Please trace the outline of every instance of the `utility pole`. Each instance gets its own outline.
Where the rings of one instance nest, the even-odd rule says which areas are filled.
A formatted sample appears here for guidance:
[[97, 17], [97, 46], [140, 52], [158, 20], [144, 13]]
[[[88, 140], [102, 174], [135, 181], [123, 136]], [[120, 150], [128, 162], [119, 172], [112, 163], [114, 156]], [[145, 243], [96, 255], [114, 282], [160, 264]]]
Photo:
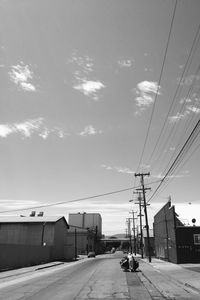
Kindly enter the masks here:
[[130, 251], [132, 254], [132, 246], [131, 233], [131, 229], [130, 222], [131, 218], [127, 218], [128, 229], [128, 233], [130, 241]]
[[[169, 262], [169, 241], [168, 226], [168, 221], [166, 215], [166, 209], [164, 209], [165, 222], [166, 232], [166, 239], [167, 253], [167, 258]], [[168, 202], [171, 202], [171, 196], [169, 196], [169, 198]]]
[[95, 243], [94, 250], [96, 254], [97, 251], [97, 240], [98, 230], [98, 226], [96, 226], [95, 229]]
[[140, 222], [140, 244], [141, 256], [143, 259], [143, 235], [142, 220], [142, 216], [145, 216], [142, 213], [142, 203], [141, 203], [142, 201], [141, 192], [134, 192], [134, 193], [138, 194], [138, 203], [136, 203], [134, 204], [139, 204], [139, 215], [138, 215]]
[[75, 252], [74, 254], [75, 256], [75, 261], [77, 258], [77, 231], [75, 227], [75, 233], [74, 237], [75, 241], [75, 250], [74, 248]]
[[135, 220], [138, 219], [134, 217], [134, 215], [136, 212], [132, 210], [130, 213], [132, 213], [133, 226], [132, 231], [133, 229], [133, 233], [134, 247], [134, 253], [136, 256], [136, 241], [135, 228], [136, 230], [135, 225]]
[[135, 177], [138, 177], [138, 175], [141, 179], [141, 184], [142, 188], [141, 189], [137, 189], [137, 190], [141, 190], [143, 193], [143, 201], [145, 217], [146, 225], [147, 238], [148, 250], [149, 258], [149, 262], [151, 262], [151, 251], [150, 244], [149, 229], [148, 220], [147, 211], [146, 196], [145, 197], [146, 190], [150, 190], [150, 188], [145, 188], [144, 185], [144, 176], [148, 176], [151, 174], [149, 173], [135, 173]]

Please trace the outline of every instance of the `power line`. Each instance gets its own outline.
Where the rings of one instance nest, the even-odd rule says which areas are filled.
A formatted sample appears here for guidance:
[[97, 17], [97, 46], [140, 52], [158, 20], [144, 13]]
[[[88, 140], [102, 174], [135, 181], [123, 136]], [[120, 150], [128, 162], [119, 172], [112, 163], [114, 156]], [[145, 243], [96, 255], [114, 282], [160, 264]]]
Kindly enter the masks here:
[[138, 170], [142, 161], [143, 157], [147, 142], [150, 130], [151, 125], [156, 104], [158, 95], [158, 89], [159, 91], [161, 81], [164, 68], [167, 55], [167, 53], [169, 45], [171, 34], [173, 26], [175, 15], [177, 4], [177, 0], [175, 2], [172, 19], [171, 21], [169, 33], [166, 46], [163, 60], [160, 74], [158, 84], [156, 93], [153, 106], [147, 131], [143, 147], [141, 155], [138, 166], [137, 170]]
[[[159, 155], [156, 160], [157, 163], [161, 158], [164, 153], [164, 150], [166, 146], [169, 141], [169, 139], [172, 140], [177, 132], [178, 128], [178, 126], [176, 122], [175, 125], [175, 129], [172, 127], [166, 139], [164, 144], [163, 145], [163, 150], [161, 150]], [[187, 99], [189, 97], [193, 90], [194, 86], [197, 81], [197, 76], [200, 70], [200, 64], [197, 69], [195, 74], [188, 92], [185, 98]], [[166, 168], [166, 170], [168, 166], [169, 166], [175, 155], [175, 151], [168, 163]], [[185, 103], [183, 102], [181, 109], [179, 112], [180, 115], [182, 115], [183, 110]], [[176, 147], [177, 149], [180, 145], [181, 140], [182, 136], [181, 137], [178, 142]], [[186, 131], [186, 128], [188, 131], [189, 126], [185, 126], [183, 133], [187, 132]], [[188, 125], [186, 124], [190, 125], [190, 123], [185, 124]], [[165, 172], [164, 170], [163, 174]]]
[[[187, 159], [185, 160], [181, 167], [182, 169], [187, 162], [188, 162], [198, 149], [200, 146], [200, 144], [198, 144]], [[168, 182], [166, 182], [164, 187], [162, 188], [160, 192], [158, 192], [158, 194], [162, 193], [166, 188], [169, 184], [175, 177], [178, 171], [176, 171], [175, 174], [175, 176], [174, 176], [170, 178], [168, 178]], [[147, 201], [149, 202], [152, 198]], [[179, 170], [180, 172], [180, 167]]]
[[183, 79], [184, 75], [186, 75], [188, 71], [192, 61], [194, 54], [196, 51], [197, 46], [199, 42], [200, 37], [199, 32], [200, 34], [200, 23], [199, 25], [195, 35], [188, 57], [186, 62], [177, 87], [173, 98], [167, 114], [166, 116], [162, 127], [153, 150], [150, 156], [149, 160], [150, 162], [152, 158], [158, 145], [163, 132], [167, 121], [170, 113], [172, 109], [179, 90], [181, 84]]
[[160, 183], [156, 189], [153, 194], [148, 201], [148, 202], [152, 199], [159, 189], [163, 183], [166, 178], [170, 175], [172, 175], [175, 170], [176, 170], [184, 156], [189, 150], [194, 142], [198, 136], [200, 132], [200, 121], [199, 119], [192, 131], [188, 138], [179, 152], [174, 161], [162, 179]]
[[[131, 188], [120, 189], [122, 190], [117, 190], [110, 192], [105, 193], [91, 196], [87, 197], [74, 199], [72, 200], [59, 202], [48, 204], [46, 204], [38, 206], [34, 206], [25, 208], [10, 210], [4, 211], [0, 211], [0, 215], [2, 213], [6, 213], [20, 211], [35, 209], [40, 208], [52, 207], [55, 206], [69, 203], [78, 202], [92, 199], [106, 196], [114, 194], [121, 193], [127, 191], [133, 190], [134, 189], [138, 187], [129, 187]], [[160, 182], [160, 180], [155, 181], [150, 183], [148, 183], [148, 185], [153, 184]], [[137, 186], [140, 187], [140, 186], [141, 185]]]

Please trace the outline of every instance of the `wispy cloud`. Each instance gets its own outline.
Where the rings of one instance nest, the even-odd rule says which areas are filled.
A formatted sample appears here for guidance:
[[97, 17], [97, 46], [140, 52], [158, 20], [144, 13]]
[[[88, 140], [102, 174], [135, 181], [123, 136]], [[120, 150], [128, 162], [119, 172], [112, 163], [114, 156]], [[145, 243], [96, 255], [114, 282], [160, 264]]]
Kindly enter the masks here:
[[136, 172], [128, 168], [116, 167], [114, 168], [116, 169], [118, 173], [130, 174], [134, 174]]
[[35, 92], [36, 90], [35, 86], [29, 81], [31, 81], [33, 77], [33, 73], [30, 69], [30, 67], [29, 65], [25, 65], [22, 61], [20, 64], [14, 65], [12, 66], [10, 71], [9, 72], [10, 79], [17, 85], [19, 89], [30, 92]]
[[186, 118], [186, 117], [192, 113], [195, 114], [199, 114], [200, 112], [200, 108], [194, 105], [186, 105], [185, 109], [186, 110], [182, 113], [177, 112], [176, 115], [172, 116], [169, 117], [169, 123], [172, 123], [173, 124], [181, 120]]
[[120, 68], [129, 68], [133, 66], [134, 62], [134, 60], [130, 59], [121, 59], [123, 60], [118, 60], [118, 62], [117, 62]]
[[94, 135], [101, 134], [102, 132], [101, 130], [97, 130], [91, 125], [89, 125], [85, 127], [79, 134], [81, 136], [85, 136]]
[[128, 174], [133, 174], [136, 172], [130, 169], [131, 168], [116, 166], [113, 167], [103, 164], [100, 166], [105, 169], [111, 171], [109, 170], [114, 171], [119, 173]]
[[74, 50], [70, 59], [69, 59], [67, 63], [71, 63], [77, 65], [75, 66], [79, 67], [79, 74], [86, 75], [87, 75], [94, 71], [94, 60], [93, 58], [88, 56], [89, 55], [79, 55], [77, 50]]
[[28, 120], [22, 123], [4, 124], [0, 124], [0, 136], [5, 138], [6, 137], [11, 134], [15, 133], [19, 133], [26, 137], [30, 137], [31, 136], [33, 132], [38, 131], [41, 126], [41, 125], [43, 122], [43, 118], [38, 118], [36, 119]]
[[75, 50], [72, 55], [72, 56], [68, 61], [68, 63], [70, 63], [74, 65], [75, 69], [74, 74], [73, 87], [74, 89], [79, 91], [85, 95], [85, 96], [89, 96], [91, 98], [96, 101], [99, 99], [99, 93], [101, 89], [105, 88], [105, 85], [99, 80], [94, 79], [96, 80], [88, 79], [94, 77], [92, 73], [94, 72], [94, 59], [90, 57], [87, 55], [79, 55], [77, 50]]
[[160, 91], [160, 87], [157, 82], [143, 81], [137, 84], [136, 93], [137, 97], [135, 98], [136, 106], [140, 108], [139, 109], [140, 112], [146, 109], [147, 108], [154, 102], [156, 93], [157, 94], [160, 94], [159, 89]]
[[[36, 206], [43, 205], [43, 203], [33, 200], [12, 200], [14, 199], [9, 200], [5, 200], [1, 199], [0, 204], [1, 210], [8, 209], [12, 210], [17, 209], [22, 209], [23, 211], [23, 208], [32, 207]], [[2, 217], [5, 215], [0, 215], [0, 217]], [[30, 212], [27, 212], [27, 216], [28, 214]]]
[[[189, 171], [185, 170], [186, 171], [182, 171], [180, 174], [174, 175], [169, 175], [165, 177], [169, 179], [176, 178], [184, 178], [190, 176], [189, 173]], [[151, 177], [154, 178], [162, 179], [164, 176], [163, 174], [159, 174], [155, 175], [157, 174], [152, 174]]]
[[74, 89], [78, 90], [83, 93], [83, 94], [87, 96], [92, 96], [90, 97], [94, 98], [92, 99], [97, 101], [99, 99], [98, 92], [99, 91], [103, 88], [105, 88], [105, 85], [99, 81], [94, 81], [90, 80], [82, 79], [79, 78], [79, 83], [73, 86]]
[[178, 113], [175, 114], [177, 115], [171, 116], [169, 118], [169, 122], [171, 123], [175, 123], [184, 118], [185, 118], [186, 114], [182, 114], [178, 112]]
[[32, 136], [33, 134], [37, 133], [41, 138], [46, 139], [47, 139], [50, 134], [53, 133], [59, 137], [60, 138], [64, 138], [65, 134], [66, 135], [62, 129], [58, 127], [54, 127], [49, 129], [45, 124], [45, 122], [44, 118], [37, 118], [35, 119], [30, 119], [20, 123], [14, 123], [0, 124], [0, 137], [5, 138], [12, 134], [19, 134], [23, 137], [28, 138]]
[[190, 85], [194, 82], [196, 81], [196, 82], [200, 80], [200, 75], [190, 74], [192, 75], [189, 75], [184, 78], [180, 81], [180, 78], [178, 78], [178, 83], [179, 81], [181, 85], [185, 85], [189, 86]]
[[186, 110], [189, 112], [196, 113], [194, 114], [199, 114], [200, 112], [200, 108], [193, 105], [187, 105]]

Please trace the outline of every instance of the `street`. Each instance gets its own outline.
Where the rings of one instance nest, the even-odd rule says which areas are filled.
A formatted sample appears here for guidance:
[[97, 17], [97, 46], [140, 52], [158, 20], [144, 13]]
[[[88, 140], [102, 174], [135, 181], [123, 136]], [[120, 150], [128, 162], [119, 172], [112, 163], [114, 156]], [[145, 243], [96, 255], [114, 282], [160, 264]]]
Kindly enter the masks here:
[[115, 298], [122, 299], [129, 299], [129, 296], [125, 273], [120, 270], [119, 261], [119, 257], [115, 255], [112, 259], [110, 255], [106, 255], [99, 258], [97, 257], [74, 263], [68, 267], [64, 265], [58, 266], [57, 268], [40, 270], [35, 274], [29, 274], [13, 280], [9, 283], [4, 283], [0, 284], [0, 299], [14, 300], [15, 299], [70, 299], [115, 299]]
[[[18, 271], [10, 271], [9, 275], [5, 276], [2, 271], [0, 281], [0, 299], [8, 300], [25, 299], [35, 299], [39, 300], [62, 299], [68, 300], [77, 299], [133, 299], [137, 300], [164, 299], [200, 299], [200, 291], [185, 285], [170, 276], [170, 268], [174, 269], [174, 275], [178, 273], [179, 267], [177, 265], [156, 261], [151, 265], [140, 259], [140, 268], [137, 273], [123, 272], [120, 267], [119, 262], [123, 255], [121, 251], [114, 254], [110, 254], [100, 255], [95, 258], [87, 258], [74, 262], [55, 265], [51, 267], [43, 268], [38, 267], [34, 269], [32, 268], [23, 269]], [[199, 273], [196, 272], [196, 280], [199, 279]]]

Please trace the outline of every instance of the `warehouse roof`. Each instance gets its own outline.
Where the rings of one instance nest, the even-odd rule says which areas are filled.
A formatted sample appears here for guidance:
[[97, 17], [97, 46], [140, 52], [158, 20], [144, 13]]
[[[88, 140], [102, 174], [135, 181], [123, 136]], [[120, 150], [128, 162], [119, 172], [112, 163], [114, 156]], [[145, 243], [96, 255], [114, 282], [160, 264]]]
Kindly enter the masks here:
[[1, 217], [0, 218], [0, 223], [43, 223], [45, 222], [54, 223], [60, 220], [60, 219], [64, 219], [64, 222], [65, 220], [67, 226], [69, 226], [64, 216], [29, 216], [9, 216], [5, 217], [3, 216]]

